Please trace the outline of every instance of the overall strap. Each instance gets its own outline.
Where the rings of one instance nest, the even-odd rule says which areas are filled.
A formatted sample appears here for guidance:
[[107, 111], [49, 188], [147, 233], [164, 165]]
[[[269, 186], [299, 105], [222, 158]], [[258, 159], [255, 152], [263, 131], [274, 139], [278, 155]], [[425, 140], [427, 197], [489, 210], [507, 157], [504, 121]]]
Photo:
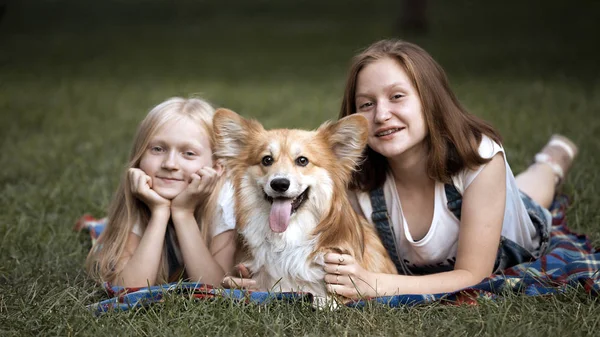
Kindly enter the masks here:
[[177, 253], [175, 252], [176, 236], [175, 230], [173, 225], [170, 220], [165, 234], [164, 246], [165, 245], [167, 255], [168, 267], [169, 278], [174, 277], [174, 275], [181, 276], [182, 269], [177, 257]]
[[[394, 236], [392, 230], [389, 219], [389, 216], [384, 196], [383, 187], [378, 188], [370, 191], [370, 197], [372, 208], [372, 213], [371, 217], [380, 238], [383, 244], [395, 265], [398, 272], [403, 272], [406, 274], [410, 274], [407, 267], [402, 262], [399, 258]], [[461, 216], [462, 198], [461, 194], [453, 184], [445, 184], [445, 193], [448, 201], [447, 205], [449, 210], [460, 220]]]
[[452, 184], [445, 184], [444, 187], [447, 200], [447, 207], [456, 217], [459, 221], [461, 218], [462, 196], [455, 186]]
[[[513, 256], [519, 256], [519, 254], [514, 252], [519, 249], [511, 246], [518, 246], [517, 244], [511, 245], [513, 243], [502, 235], [501, 238], [494, 266], [494, 272], [500, 269], [504, 269], [505, 260], [511, 261], [515, 259]], [[455, 186], [452, 184], [444, 184], [447, 201], [447, 207], [456, 217], [460, 222], [461, 216], [462, 200], [462, 196]], [[510, 262], [514, 264], [517, 263]]]
[[395, 265], [398, 272], [404, 271], [404, 266], [399, 259], [394, 237], [390, 223], [383, 190], [383, 186], [370, 191], [370, 198], [373, 211], [371, 217], [380, 238], [384, 246]]

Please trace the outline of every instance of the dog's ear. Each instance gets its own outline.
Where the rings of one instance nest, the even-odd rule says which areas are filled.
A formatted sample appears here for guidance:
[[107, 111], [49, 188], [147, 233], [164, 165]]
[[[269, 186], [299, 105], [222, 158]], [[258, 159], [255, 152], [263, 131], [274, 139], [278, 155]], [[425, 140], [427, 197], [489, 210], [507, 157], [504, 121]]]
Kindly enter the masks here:
[[251, 120], [247, 120], [236, 113], [228, 109], [220, 108], [215, 113], [213, 120], [213, 127], [215, 134], [215, 156], [219, 158], [224, 158], [225, 160], [229, 158], [235, 158], [242, 154], [247, 144], [248, 137], [251, 132], [260, 130], [262, 127], [258, 122]]
[[326, 137], [335, 155], [349, 172], [353, 171], [361, 159], [365, 147], [367, 143], [368, 131], [368, 121], [361, 115], [354, 114], [343, 118], [334, 123], [325, 123], [317, 130]]
[[222, 158], [226, 158], [237, 157], [241, 152], [245, 145], [246, 134], [244, 128], [244, 118], [233, 111], [221, 108], [215, 111], [213, 118], [213, 126], [215, 134], [215, 156]]

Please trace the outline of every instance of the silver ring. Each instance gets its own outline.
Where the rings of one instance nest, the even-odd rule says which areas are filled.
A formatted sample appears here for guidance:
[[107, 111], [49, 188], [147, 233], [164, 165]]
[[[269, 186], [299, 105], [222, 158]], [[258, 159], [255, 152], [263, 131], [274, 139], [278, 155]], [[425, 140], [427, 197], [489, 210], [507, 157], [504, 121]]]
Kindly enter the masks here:
[[344, 261], [344, 257], [341, 255], [340, 254], [339, 261], [341, 263], [345, 262]]

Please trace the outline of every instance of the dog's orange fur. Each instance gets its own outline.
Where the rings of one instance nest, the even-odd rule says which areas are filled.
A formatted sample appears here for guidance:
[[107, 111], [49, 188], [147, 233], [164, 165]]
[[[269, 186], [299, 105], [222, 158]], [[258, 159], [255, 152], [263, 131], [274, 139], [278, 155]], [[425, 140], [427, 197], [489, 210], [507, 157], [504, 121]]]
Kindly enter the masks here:
[[[366, 144], [367, 138], [367, 120], [361, 116], [355, 115], [346, 117], [344, 122], [325, 123], [315, 132], [285, 129], [266, 131], [257, 121], [245, 119], [230, 110], [218, 109], [214, 118], [217, 154], [222, 155], [221, 159], [228, 170], [236, 192], [236, 215], [238, 230], [241, 231], [251, 223], [250, 214], [256, 207], [245, 201], [240, 192], [245, 176], [259, 177], [268, 175], [269, 170], [282, 170], [287, 172], [302, 169], [302, 175], [312, 175], [311, 170], [325, 169], [333, 184], [330, 204], [327, 211], [320, 215], [320, 221], [312, 226], [312, 237], [317, 236], [315, 250], [308, 256], [311, 261], [318, 255], [333, 251], [351, 254], [364, 269], [374, 272], [396, 273], [396, 269], [380, 240], [373, 225], [353, 211], [346, 192], [348, 182]], [[282, 144], [279, 158], [284, 158], [267, 167], [260, 165], [261, 159], [265, 154], [265, 148], [276, 139]], [[340, 127], [353, 127], [352, 141], [357, 143], [356, 149], [345, 157], [336, 151], [348, 141], [348, 135], [338, 131]], [[299, 168], [294, 166], [295, 153], [288, 153], [292, 143], [302, 145], [302, 153], [310, 159], [311, 166]], [[240, 141], [243, 150], [234, 156], [228, 155], [226, 149], [232, 141]], [[252, 249], [242, 242], [240, 249], [252, 255]], [[232, 130], [232, 125], [226, 120], [234, 120], [240, 126], [239, 130]], [[240, 133], [232, 139], [222, 135], [226, 133], [233, 134]]]

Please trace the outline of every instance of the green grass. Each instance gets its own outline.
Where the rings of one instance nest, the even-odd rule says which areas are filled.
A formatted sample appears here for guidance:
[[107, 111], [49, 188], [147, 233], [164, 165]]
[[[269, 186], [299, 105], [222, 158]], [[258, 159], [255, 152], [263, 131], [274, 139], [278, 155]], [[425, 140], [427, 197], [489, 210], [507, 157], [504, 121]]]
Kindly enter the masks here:
[[472, 112], [492, 122], [503, 134], [510, 162], [515, 172], [522, 171], [553, 131], [568, 134], [580, 145], [581, 153], [566, 186], [574, 201], [567, 218], [573, 230], [588, 234], [594, 245], [600, 247], [600, 183], [599, 168], [600, 97], [599, 66], [594, 48], [600, 24], [596, 18], [600, 5], [587, 1], [579, 6], [562, 1], [541, 1], [525, 4], [515, 0], [483, 4], [473, 1], [431, 1], [431, 30], [428, 36], [411, 36], [392, 31], [398, 1], [225, 1], [191, 1], [161, 2], [153, 0], [55, 1], [10, 0], [0, 30], [0, 335], [266, 335], [592, 335], [600, 329], [600, 302], [576, 288], [563, 295], [535, 298], [511, 295], [504, 301], [484, 302], [477, 306], [430, 305], [393, 309], [377, 306], [323, 313], [301, 304], [235, 305], [228, 301], [198, 302], [176, 296], [149, 308], [95, 318], [84, 307], [106, 297], [85, 275], [82, 267], [90, 242], [83, 236], [70, 231], [75, 219], [87, 212], [103, 217], [125, 161], [136, 125], [151, 107], [170, 96], [199, 94], [216, 104], [259, 119], [268, 127], [313, 128], [337, 115], [349, 58], [359, 49], [380, 38], [396, 36], [422, 44], [445, 68], [460, 99]]

